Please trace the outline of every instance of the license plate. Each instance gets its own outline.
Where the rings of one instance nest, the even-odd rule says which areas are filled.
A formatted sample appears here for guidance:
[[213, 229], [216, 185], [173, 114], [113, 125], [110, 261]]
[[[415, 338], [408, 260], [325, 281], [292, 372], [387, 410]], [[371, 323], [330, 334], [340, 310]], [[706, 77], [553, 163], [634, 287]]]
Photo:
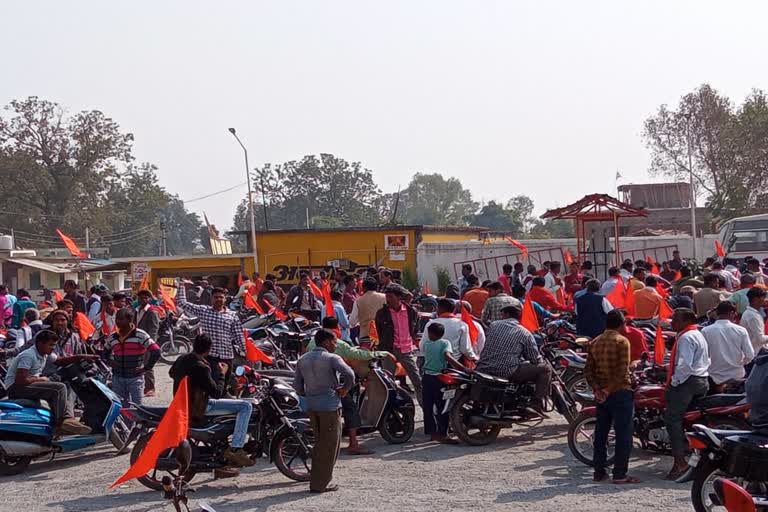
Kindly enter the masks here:
[[691, 467], [697, 467], [698, 464], [701, 458], [699, 454], [695, 453], [693, 453], [690, 457], [688, 461], [688, 465]]
[[455, 389], [451, 389], [443, 391], [443, 400], [448, 400], [454, 398], [456, 391]]

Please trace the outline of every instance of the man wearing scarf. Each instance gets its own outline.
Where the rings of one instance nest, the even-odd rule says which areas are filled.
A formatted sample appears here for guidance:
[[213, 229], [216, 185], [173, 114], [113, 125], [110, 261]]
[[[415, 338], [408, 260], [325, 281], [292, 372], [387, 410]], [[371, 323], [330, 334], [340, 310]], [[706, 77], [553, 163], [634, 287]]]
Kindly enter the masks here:
[[116, 331], [115, 316], [116, 310], [113, 298], [111, 295], [106, 295], [101, 298], [101, 310], [96, 320], [95, 326], [102, 336], [108, 336], [112, 334]]

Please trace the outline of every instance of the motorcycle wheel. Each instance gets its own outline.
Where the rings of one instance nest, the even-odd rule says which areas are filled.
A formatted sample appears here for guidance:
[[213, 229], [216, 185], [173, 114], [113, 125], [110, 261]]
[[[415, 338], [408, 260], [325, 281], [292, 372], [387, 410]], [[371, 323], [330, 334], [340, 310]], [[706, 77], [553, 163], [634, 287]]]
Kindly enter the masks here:
[[[595, 428], [597, 420], [595, 416], [591, 414], [580, 414], [571, 424], [568, 433], [568, 445], [570, 450], [576, 459], [589, 466], [593, 466], [594, 448], [593, 441]], [[613, 429], [609, 432], [608, 441], [608, 451], [607, 455], [606, 466], [610, 466], [613, 462], [614, 458], [614, 442], [615, 434]]]
[[128, 447], [126, 443], [129, 437], [131, 429], [121, 414], [115, 421], [110, 432], [109, 440], [118, 451], [116, 455], [122, 455], [128, 452]]
[[399, 410], [391, 409], [385, 418], [383, 418], [379, 428], [379, 432], [382, 438], [389, 444], [402, 444], [410, 440], [414, 432], [415, 427], [414, 408], [409, 407]]
[[718, 461], [713, 461], [703, 457], [695, 470], [693, 482], [691, 490], [691, 501], [696, 512], [713, 512], [717, 510], [725, 511], [725, 507], [716, 506], [711, 500], [710, 495], [714, 493], [714, 480], [721, 477], [727, 478], [729, 476], [721, 471]]
[[[271, 457], [276, 467], [283, 475], [292, 480], [300, 482], [306, 482], [310, 480], [311, 464], [311, 453], [314, 439], [311, 431], [292, 431], [288, 429], [284, 429], [272, 440], [271, 447]], [[304, 449], [296, 436], [300, 436], [303, 443], [309, 449], [306, 453]]]
[[0, 454], [0, 476], [11, 476], [19, 474], [25, 471], [32, 461], [32, 457], [25, 456], [11, 457]]
[[190, 340], [182, 336], [175, 336], [173, 341], [167, 339], [163, 342], [161, 338], [161, 346], [160, 344], [161, 354], [160, 361], [171, 366], [177, 358], [190, 352], [191, 345]]
[[[499, 435], [501, 427], [497, 425], [488, 425], [480, 427], [473, 427], [468, 424], [469, 418], [469, 413], [471, 413], [474, 403], [467, 392], [457, 399], [450, 411], [450, 422], [451, 428], [462, 442], [472, 446], [483, 446], [492, 443]], [[477, 430], [473, 434], [471, 430]]]
[[566, 388], [569, 392], [577, 401], [583, 405], [588, 406], [594, 405], [594, 400], [586, 400], [577, 395], [576, 392], [583, 393], [592, 394], [592, 389], [586, 381], [586, 377], [582, 374], [578, 374], [573, 376], [568, 380], [565, 383]]
[[[163, 491], [162, 478], [166, 473], [174, 480], [178, 475], [172, 471], [159, 471], [154, 468], [150, 472], [145, 475], [138, 478], [139, 482], [146, 487], [156, 491]], [[131, 466], [135, 463], [145, 448], [151, 437], [154, 432], [149, 432], [138, 439], [131, 452], [130, 459]], [[185, 482], [190, 482], [194, 477], [196, 472], [190, 469], [185, 473], [184, 478]], [[167, 457], [174, 452], [171, 448], [160, 454], [160, 457]]]

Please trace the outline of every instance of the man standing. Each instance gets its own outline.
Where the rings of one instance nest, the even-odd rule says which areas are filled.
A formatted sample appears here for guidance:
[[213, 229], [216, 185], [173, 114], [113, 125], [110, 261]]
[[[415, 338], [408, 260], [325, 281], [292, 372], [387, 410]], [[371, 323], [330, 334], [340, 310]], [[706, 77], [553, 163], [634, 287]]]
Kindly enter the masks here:
[[617, 331], [625, 324], [624, 315], [618, 310], [613, 310], [607, 314], [606, 330], [590, 344], [585, 370], [585, 376], [588, 383], [592, 387], [597, 404], [594, 438], [594, 481], [604, 481], [607, 477], [606, 466], [608, 436], [612, 426], [615, 432], [615, 457], [613, 469], [613, 483], [618, 484], [639, 483], [638, 479], [627, 475], [628, 466], [633, 440], [633, 420], [634, 414], [633, 393], [630, 375], [631, 353], [629, 341]]
[[437, 303], [437, 310], [438, 318], [429, 321], [424, 328], [425, 333], [430, 325], [434, 323], [441, 324], [444, 329], [441, 338], [450, 342], [451, 346], [452, 357], [466, 366], [474, 366], [478, 358], [473, 349], [469, 336], [468, 327], [461, 319], [456, 317], [453, 313], [454, 309], [454, 304], [450, 299], [440, 298]]
[[[511, 287], [513, 290], [515, 286], [523, 286], [524, 270], [524, 265], [520, 262], [516, 262], [514, 265], [514, 270], [512, 274], [512, 280]], [[511, 295], [511, 290], [509, 294]]]
[[65, 293], [64, 298], [71, 301], [73, 303], [75, 312], [79, 312], [85, 314], [87, 313], [85, 297], [79, 292], [77, 283], [73, 280], [66, 280], [63, 285], [63, 289]]
[[306, 318], [313, 321], [318, 321], [320, 318], [320, 308], [317, 300], [310, 286], [310, 277], [308, 273], [302, 271], [298, 284], [292, 287], [287, 296], [284, 307], [286, 312], [297, 311]]
[[[147, 333], [150, 338], [155, 341], [159, 341], [159, 330], [160, 320], [158, 312], [151, 303], [153, 298], [152, 293], [148, 290], [144, 289], [139, 291], [137, 295], [138, 301], [138, 305], [134, 312], [135, 316], [134, 322], [137, 328], [142, 330]], [[148, 370], [144, 375], [145, 384], [144, 395], [148, 397], [155, 397], [155, 378], [152, 366], [149, 366]]]
[[623, 289], [624, 285], [619, 268], [613, 267], [608, 268], [608, 277], [602, 284], [600, 289], [600, 293], [605, 296], [609, 296], [616, 286], [621, 286]]
[[[467, 289], [463, 295], [462, 300], [469, 302], [472, 306], [473, 311], [476, 311], [481, 313], [489, 296], [487, 288], [475, 285]], [[473, 275], [469, 278], [471, 283], [477, 282], [478, 277]]]
[[471, 275], [473, 270], [471, 264], [463, 264], [461, 269], [462, 277], [458, 281], [457, 285], [459, 286], [460, 293], [462, 293], [465, 289], [469, 287], [468, 277]]
[[756, 282], [755, 275], [748, 273], [744, 273], [740, 278], [740, 289], [734, 292], [728, 300], [736, 305], [737, 312], [740, 316], [749, 306], [749, 301], [747, 297], [749, 290], [755, 286]]
[[511, 295], [514, 286], [513, 267], [510, 263], [505, 263], [502, 267], [502, 272], [498, 278], [498, 282], [500, 282], [504, 288], [504, 293]]
[[[296, 391], [306, 399], [306, 406], [315, 438], [315, 442], [312, 452], [312, 469], [310, 479], [310, 492], [323, 493], [338, 490], [338, 485], [332, 484], [333, 471], [339, 451], [341, 438], [341, 426], [339, 410], [341, 406], [341, 399], [347, 394], [354, 384], [355, 380], [354, 372], [339, 356], [334, 354], [337, 340], [332, 332], [322, 329], [315, 333], [315, 348], [301, 357], [297, 364], [293, 386]], [[341, 374], [342, 382], [338, 381], [337, 374]]]
[[12, 310], [13, 311], [12, 328], [16, 329], [21, 328], [24, 318], [24, 314], [27, 309], [36, 309], [36, 304], [31, 300], [30, 295], [25, 289], [19, 289], [17, 292], [17, 300], [14, 304]]
[[731, 297], [729, 293], [720, 289], [720, 277], [714, 273], [710, 273], [704, 276], [704, 287], [694, 295], [694, 302], [696, 310], [696, 316], [701, 317], [706, 316], [709, 310], [714, 309], [721, 301], [726, 300]]
[[641, 289], [634, 291], [634, 295], [637, 319], [650, 319], [658, 315], [660, 306], [663, 299], [657, 290], [657, 279], [652, 276], [645, 277], [645, 287]]
[[593, 338], [602, 333], [605, 329], [607, 317], [608, 313], [614, 309], [613, 305], [599, 292], [600, 286], [599, 280], [592, 279], [586, 282], [585, 293], [579, 295], [575, 300], [576, 326], [578, 335]]
[[101, 297], [109, 293], [109, 289], [103, 284], [98, 284], [91, 288], [91, 295], [86, 304], [87, 314], [89, 320], [93, 325], [97, 320], [101, 308]]
[[736, 318], [736, 307], [731, 301], [723, 301], [716, 308], [717, 321], [713, 324], [705, 327], [701, 331], [707, 342], [711, 363], [709, 369], [710, 385], [716, 393], [722, 393], [727, 382], [736, 379], [742, 379], [745, 375], [744, 366], [754, 359], [755, 354], [747, 330], [734, 322]]
[[497, 320], [503, 319], [501, 310], [508, 306], [516, 306], [521, 307], [520, 301], [506, 293], [502, 284], [498, 281], [489, 284], [487, 288], [488, 292], [488, 298], [485, 303], [481, 315], [482, 323], [486, 326]]
[[546, 418], [543, 401], [550, 391], [551, 377], [549, 366], [543, 364], [533, 334], [519, 323], [522, 312], [521, 306], [507, 306], [502, 309], [502, 319], [492, 323], [487, 332], [485, 345], [476, 369], [477, 371], [504, 378], [520, 383], [531, 381], [535, 383], [535, 402], [532, 408], [535, 413], [542, 417]]
[[747, 330], [752, 346], [756, 355], [768, 345], [768, 337], [765, 333], [765, 321], [762, 312], [768, 292], [763, 288], [753, 287], [747, 292], [747, 298], [750, 304], [743, 313], [739, 324]]
[[[342, 293], [334, 289], [331, 293], [331, 298], [335, 317], [338, 321], [338, 327], [341, 333], [341, 338], [345, 340], [350, 340], [350, 324], [347, 315], [341, 302], [342, 298]], [[326, 309], [324, 306], [321, 311], [321, 322], [326, 316]]]
[[[386, 291], [385, 295], [386, 303], [376, 314], [375, 323], [379, 338], [379, 350], [386, 351], [392, 353], [403, 367], [412, 383], [417, 400], [422, 405], [422, 385], [420, 376], [413, 353], [419, 314], [409, 305], [403, 301], [403, 289], [398, 285], [391, 285]], [[390, 372], [394, 374], [395, 368], [393, 364], [386, 362]]]
[[351, 315], [354, 305], [358, 298], [357, 289], [357, 282], [354, 276], [350, 275], [344, 276], [343, 287], [342, 304], [347, 315]]
[[115, 307], [114, 300], [111, 295], [105, 295], [101, 300], [101, 310], [94, 326], [100, 332], [102, 336], [108, 336], [112, 334], [116, 331], [115, 315], [117, 310]]
[[140, 405], [145, 391], [144, 374], [153, 368], [160, 357], [160, 349], [153, 339], [143, 330], [136, 328], [133, 322], [134, 316], [132, 309], [125, 308], [118, 311], [115, 315], [115, 320], [117, 331], [108, 338], [105, 345], [113, 374], [113, 390], [123, 401], [123, 405], [127, 407], [131, 403]]
[[224, 379], [225, 385], [228, 381], [231, 374], [235, 346], [241, 353], [245, 353], [244, 338], [240, 321], [234, 312], [227, 309], [225, 304], [226, 300], [226, 291], [221, 288], [214, 288], [210, 305], [195, 305], [187, 302], [183, 283], [179, 283], [176, 300], [178, 306], [184, 311], [199, 318], [202, 333], [208, 335], [212, 341], [212, 346], [207, 357], [210, 364], [214, 380], [218, 380], [221, 367], [218, 363], [225, 363], [227, 370]]
[[356, 300], [349, 318], [351, 326], [359, 325], [359, 338], [361, 342], [370, 342], [369, 331], [371, 322], [375, 320], [376, 315], [386, 302], [386, 296], [382, 293], [378, 292], [378, 284], [375, 279], [369, 277], [364, 280], [362, 284], [363, 290], [363, 295]]
[[686, 262], [681, 258], [679, 251], [675, 250], [672, 254], [673, 258], [669, 263], [670, 268], [675, 271], [680, 271], [682, 267], [686, 266]]
[[584, 276], [579, 270], [579, 265], [574, 261], [569, 266], [569, 273], [562, 278], [566, 296], [574, 297], [576, 293], [581, 290]]
[[529, 295], [530, 299], [538, 303], [543, 307], [551, 312], [566, 311], [573, 311], [573, 306], [563, 304], [557, 300], [553, 294], [546, 287], [546, 282], [544, 277], [538, 276], [533, 279], [531, 288], [528, 295]]
[[559, 275], [561, 268], [560, 262], [554, 261], [550, 262], [549, 271], [544, 275], [545, 283], [544, 287], [555, 297], [558, 297], [560, 290], [562, 287], [562, 281]]
[[685, 452], [688, 446], [683, 427], [683, 418], [690, 405], [695, 399], [705, 396], [709, 388], [708, 381], [710, 360], [707, 341], [696, 326], [696, 315], [693, 311], [685, 309], [676, 309], [672, 318], [672, 329], [677, 332], [675, 344], [672, 350], [668, 371], [667, 388], [665, 396], [667, 407], [664, 417], [665, 424], [670, 440], [674, 464], [666, 477], [667, 480], [676, 480], [687, 470], [688, 466], [685, 457]]

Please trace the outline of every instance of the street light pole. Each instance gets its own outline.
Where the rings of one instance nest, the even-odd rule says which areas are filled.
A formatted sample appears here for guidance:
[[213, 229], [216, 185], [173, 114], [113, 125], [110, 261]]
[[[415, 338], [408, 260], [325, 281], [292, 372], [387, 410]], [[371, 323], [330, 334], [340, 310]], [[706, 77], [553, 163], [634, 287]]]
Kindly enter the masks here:
[[256, 235], [254, 209], [248, 158], [248, 153], [246, 148], [237, 135], [235, 128], [229, 128], [229, 131], [234, 137], [244, 151], [245, 165], [248, 194], [250, 217], [251, 242], [253, 251], [254, 269], [257, 273], [259, 269], [258, 261]]
[[692, 240], [693, 245], [692, 250], [693, 259], [697, 260], [697, 250], [696, 243], [697, 239], [696, 232], [696, 196], [694, 186], [694, 176], [692, 164], [692, 158], [690, 134], [690, 117], [687, 117], [686, 130], [687, 151], [689, 172], [691, 203], [691, 218]]

